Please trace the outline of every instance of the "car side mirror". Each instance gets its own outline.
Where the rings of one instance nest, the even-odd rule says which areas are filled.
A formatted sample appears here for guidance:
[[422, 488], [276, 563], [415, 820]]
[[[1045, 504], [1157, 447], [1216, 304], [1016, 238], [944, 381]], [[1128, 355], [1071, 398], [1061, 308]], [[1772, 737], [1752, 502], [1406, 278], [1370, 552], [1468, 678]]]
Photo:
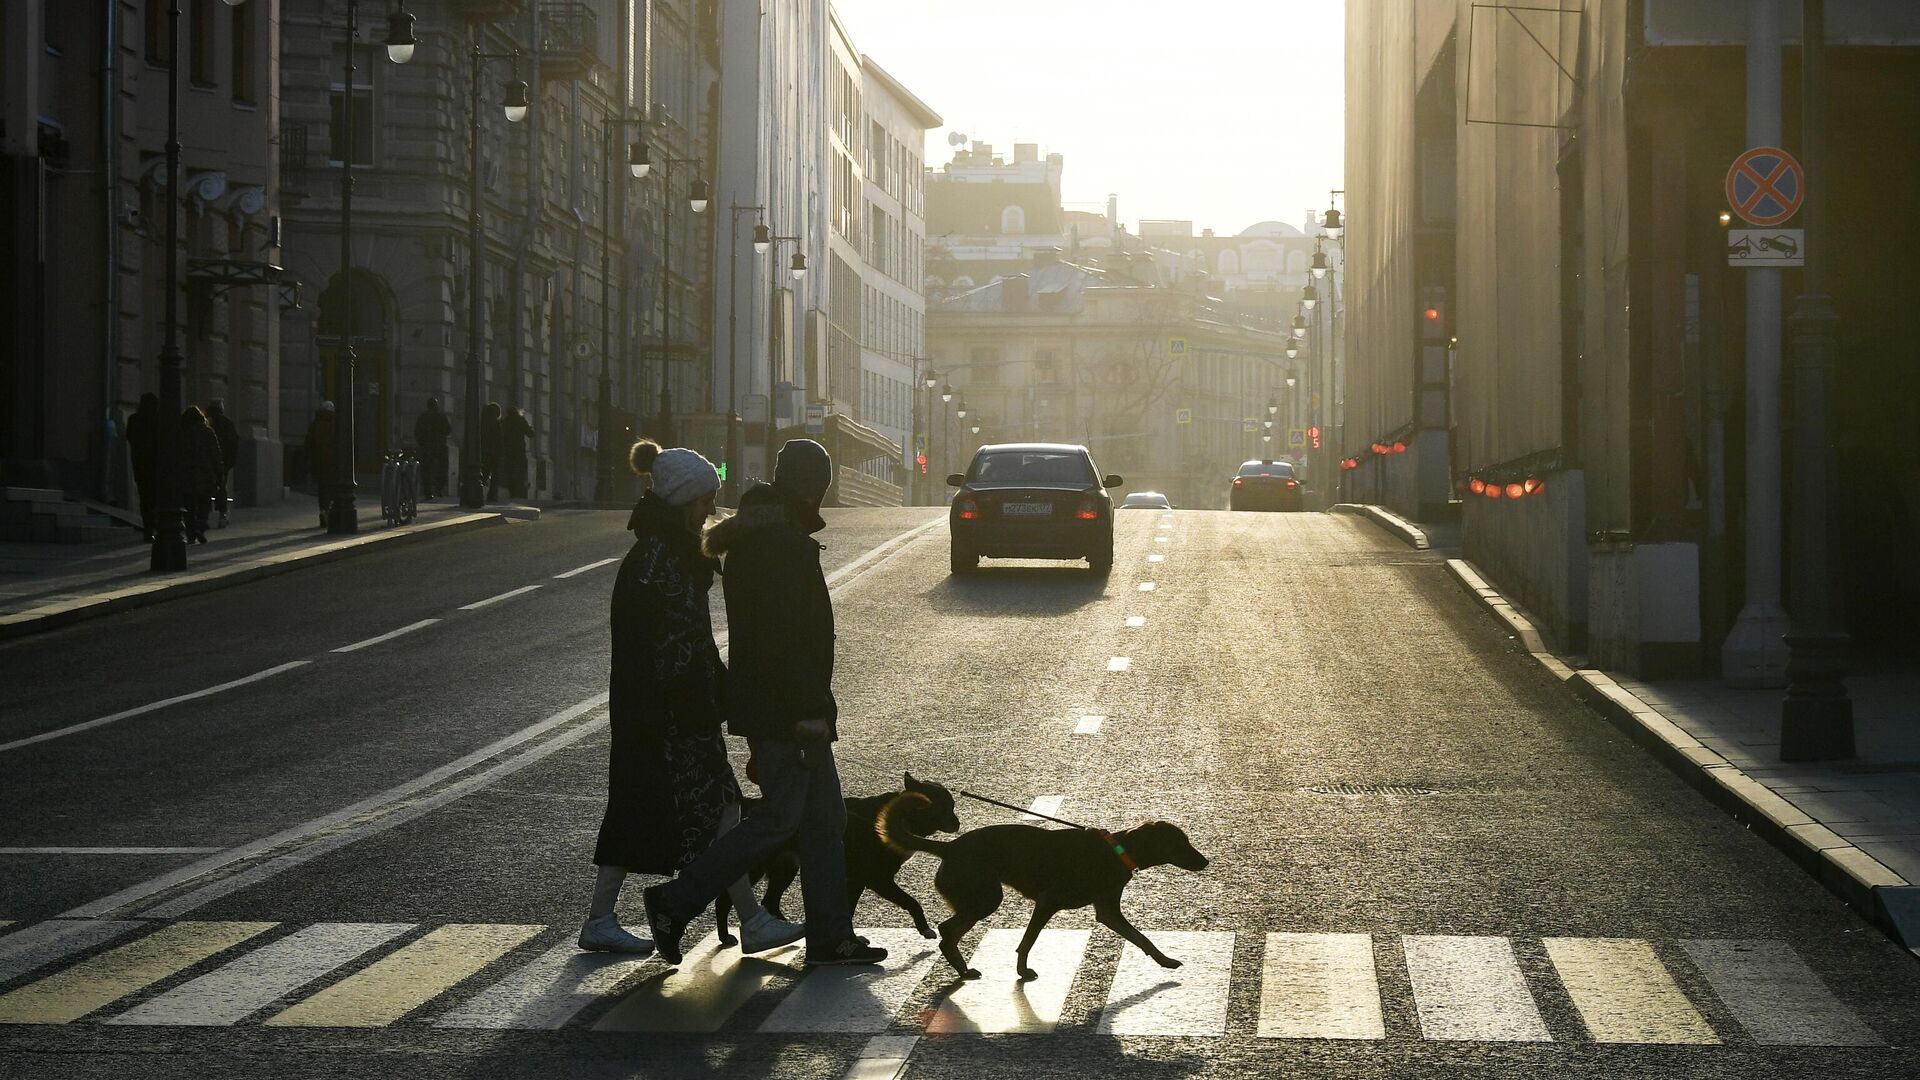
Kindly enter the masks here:
[[966, 481], [964, 474], [954, 473], [946, 477], [947, 486], [960, 487], [965, 485]]
[[1103, 479], [1103, 486], [1110, 488], [1121, 486], [1124, 482], [1122, 476], [1115, 474], [1110, 474]]

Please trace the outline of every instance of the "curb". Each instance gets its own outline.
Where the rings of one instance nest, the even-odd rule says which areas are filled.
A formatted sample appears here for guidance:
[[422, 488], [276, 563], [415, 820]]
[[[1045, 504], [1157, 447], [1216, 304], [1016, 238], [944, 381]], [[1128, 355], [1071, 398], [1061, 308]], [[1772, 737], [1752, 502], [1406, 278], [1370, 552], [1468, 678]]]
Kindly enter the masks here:
[[100, 616], [238, 585], [351, 555], [373, 545], [403, 542], [449, 534], [507, 522], [501, 513], [478, 513], [371, 534], [271, 555], [200, 573], [164, 580], [146, 581], [113, 590], [0, 616], [0, 641], [24, 637]]
[[1392, 535], [1415, 550], [1431, 550], [1431, 544], [1427, 533], [1411, 522], [1377, 504], [1351, 504], [1358, 512], [1371, 519]]
[[1627, 735], [1709, 800], [1774, 845], [1864, 917], [1920, 956], [1920, 888], [1837, 834], [1697, 740], [1649, 704], [1617, 684], [1606, 673], [1593, 669], [1575, 670], [1545, 648], [1530, 619], [1488, 585], [1476, 568], [1463, 559], [1448, 559], [1447, 570], [1486, 609], [1508, 626], [1532, 656], [1572, 690], [1576, 697]]

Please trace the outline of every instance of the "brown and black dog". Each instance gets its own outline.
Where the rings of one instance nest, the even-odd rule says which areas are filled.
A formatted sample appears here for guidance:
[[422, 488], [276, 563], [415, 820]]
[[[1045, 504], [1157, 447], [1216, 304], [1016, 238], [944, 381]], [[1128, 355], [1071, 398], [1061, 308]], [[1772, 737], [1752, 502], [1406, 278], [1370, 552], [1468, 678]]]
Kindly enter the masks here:
[[1205, 869], [1209, 860], [1195, 849], [1178, 825], [1155, 820], [1112, 835], [1090, 829], [1053, 830], [1018, 824], [992, 825], [968, 831], [950, 841], [932, 840], [897, 827], [923, 803], [924, 796], [907, 791], [893, 798], [877, 815], [875, 829], [881, 841], [898, 852], [925, 851], [942, 859], [934, 884], [955, 914], [940, 924], [940, 950], [962, 978], [978, 978], [981, 972], [966, 966], [958, 949], [962, 937], [1001, 906], [1007, 885], [1034, 901], [1034, 911], [1016, 955], [1021, 980], [1037, 978], [1026, 959], [1041, 929], [1059, 911], [1093, 905], [1097, 920], [1145, 952], [1165, 969], [1179, 967], [1127, 920], [1120, 906], [1121, 895], [1137, 869], [1169, 864], [1193, 871]]
[[[908, 792], [917, 795], [920, 802], [896, 820], [896, 828], [919, 837], [932, 832], [957, 832], [959, 828], [952, 793], [940, 783], [919, 780], [908, 773], [903, 775], [904, 791], [846, 798], [847, 823], [844, 845], [847, 874], [847, 910], [855, 910], [864, 891], [870, 890], [906, 911], [923, 937], [930, 939], [936, 936], [920, 903], [893, 880], [912, 852], [882, 844], [875, 827], [876, 816], [890, 801]], [[749, 875], [755, 881], [766, 880], [763, 906], [777, 918], [782, 918], [781, 897], [797, 876], [796, 840], [790, 841]], [[728, 946], [737, 942], [728, 929], [728, 913], [732, 911], [731, 899], [724, 893], [714, 901], [718, 939]], [[758, 799], [743, 799], [743, 811], [750, 814]]]

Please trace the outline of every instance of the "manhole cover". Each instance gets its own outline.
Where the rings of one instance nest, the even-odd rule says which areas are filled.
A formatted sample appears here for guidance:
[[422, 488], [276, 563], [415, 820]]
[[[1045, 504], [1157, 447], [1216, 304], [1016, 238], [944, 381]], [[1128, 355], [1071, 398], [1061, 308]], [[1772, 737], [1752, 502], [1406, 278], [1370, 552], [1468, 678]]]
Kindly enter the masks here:
[[1347, 796], [1417, 796], [1435, 794], [1434, 789], [1410, 784], [1370, 784], [1338, 783], [1306, 787], [1305, 791], [1313, 794]]

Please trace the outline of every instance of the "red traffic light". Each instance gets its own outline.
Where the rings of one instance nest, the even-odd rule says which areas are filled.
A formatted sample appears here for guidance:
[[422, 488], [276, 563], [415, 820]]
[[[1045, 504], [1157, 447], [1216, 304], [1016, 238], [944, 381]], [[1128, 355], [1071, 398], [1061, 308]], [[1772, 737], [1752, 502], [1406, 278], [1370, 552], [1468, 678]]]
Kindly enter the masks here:
[[1469, 480], [1468, 485], [1469, 490], [1474, 494], [1482, 494], [1486, 491], [1488, 486], [1485, 481], [1476, 477]]
[[1437, 321], [1440, 316], [1440, 312], [1438, 308], [1434, 306], [1429, 306], [1424, 309], [1424, 318], [1428, 321]]

